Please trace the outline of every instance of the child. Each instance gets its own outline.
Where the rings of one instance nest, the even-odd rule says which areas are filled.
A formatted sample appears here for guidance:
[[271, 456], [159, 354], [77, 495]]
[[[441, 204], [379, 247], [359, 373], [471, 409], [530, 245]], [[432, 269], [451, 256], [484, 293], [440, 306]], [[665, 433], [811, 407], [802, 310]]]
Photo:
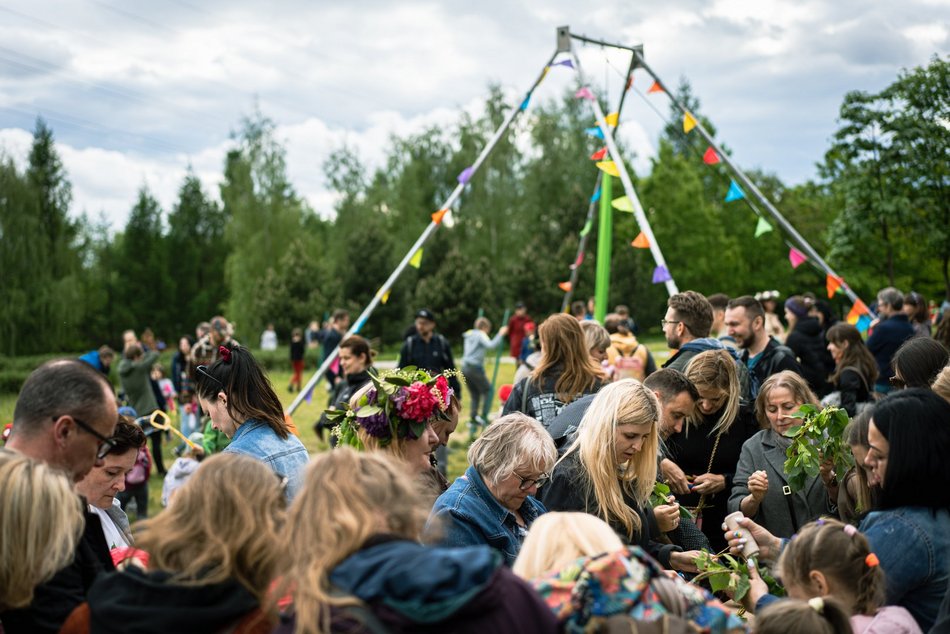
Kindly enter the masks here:
[[290, 347], [290, 357], [293, 373], [292, 379], [288, 388], [288, 392], [293, 392], [295, 386], [298, 393], [301, 388], [302, 374], [304, 367], [305, 344], [301, 328], [293, 328], [292, 333]]
[[830, 598], [815, 597], [807, 601], [797, 600], [778, 601], [771, 605], [755, 618], [754, 634], [851, 634], [852, 630], [848, 620], [847, 612], [840, 602]]
[[197, 446], [193, 449], [190, 445], [182, 457], [177, 458], [164, 478], [161, 503], [163, 507], [168, 505], [169, 501], [177, 489], [184, 485], [197, 469], [205, 455], [202, 443], [205, 436], [200, 432], [193, 432], [188, 439]]
[[[781, 578], [790, 597], [798, 599], [833, 597], [842, 603], [852, 615], [849, 620], [855, 634], [867, 632], [886, 632], [896, 634], [920, 634], [921, 630], [913, 617], [905, 608], [897, 606], [881, 606], [884, 594], [884, 575], [877, 558], [870, 550], [868, 540], [853, 526], [829, 518], [815, 521], [804, 526], [786, 546], [778, 563]], [[771, 631], [793, 631], [776, 629]]]
[[[138, 451], [135, 462], [131, 470], [125, 475], [125, 488], [117, 493], [116, 498], [120, 503], [122, 510], [128, 513], [128, 504], [130, 500], [135, 500], [137, 519], [144, 519], [148, 517], [148, 483], [151, 472], [152, 462], [152, 457], [147, 447], [143, 445]], [[128, 406], [119, 408], [118, 413], [123, 416], [129, 417], [139, 423], [135, 409]]]
[[177, 395], [171, 380], [164, 377], [164, 371], [163, 367], [160, 363], [156, 363], [152, 368], [151, 377], [153, 381], [157, 382], [164, 401], [164, 408], [161, 408], [166, 412], [174, 412], [176, 408], [176, 399]]

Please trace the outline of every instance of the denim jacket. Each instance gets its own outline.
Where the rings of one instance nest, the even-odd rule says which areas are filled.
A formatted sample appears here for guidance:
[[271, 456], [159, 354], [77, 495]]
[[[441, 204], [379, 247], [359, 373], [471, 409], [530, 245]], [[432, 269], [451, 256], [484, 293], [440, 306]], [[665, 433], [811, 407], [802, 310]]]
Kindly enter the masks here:
[[933, 625], [950, 579], [950, 510], [919, 507], [901, 507], [869, 513], [859, 528], [867, 538], [873, 551], [878, 557], [886, 578], [886, 604], [902, 606], [910, 612], [925, 633]]
[[248, 420], [237, 428], [229, 445], [222, 451], [243, 454], [259, 459], [281, 477], [287, 477], [285, 493], [289, 501], [293, 499], [302, 484], [303, 470], [309, 459], [309, 454], [299, 438], [290, 433], [286, 439], [281, 439], [264, 421]]
[[[453, 547], [487, 544], [501, 553], [507, 566], [513, 565], [524, 540], [525, 530], [518, 527], [514, 514], [496, 500], [475, 468], [470, 466], [435, 502], [427, 527], [427, 534], [437, 537], [442, 545]], [[519, 511], [527, 528], [535, 519], [546, 511], [543, 505], [533, 497], [527, 496]]]

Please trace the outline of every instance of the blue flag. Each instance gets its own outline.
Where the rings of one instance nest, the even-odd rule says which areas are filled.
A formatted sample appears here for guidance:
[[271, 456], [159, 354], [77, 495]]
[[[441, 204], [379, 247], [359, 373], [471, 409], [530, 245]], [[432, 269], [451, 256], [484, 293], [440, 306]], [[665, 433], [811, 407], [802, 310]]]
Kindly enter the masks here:
[[725, 202], [730, 202], [738, 200], [745, 198], [745, 193], [737, 183], [733, 180], [731, 180], [729, 189], [725, 198]]

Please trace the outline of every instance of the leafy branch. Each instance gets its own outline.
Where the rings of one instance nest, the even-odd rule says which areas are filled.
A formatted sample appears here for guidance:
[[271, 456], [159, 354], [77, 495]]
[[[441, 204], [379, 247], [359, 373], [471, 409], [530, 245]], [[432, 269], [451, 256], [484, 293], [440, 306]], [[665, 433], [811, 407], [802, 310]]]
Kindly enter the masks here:
[[[668, 499], [671, 494], [671, 490], [669, 486], [664, 483], [657, 481], [651, 494], [650, 499], [651, 507], [655, 508], [662, 505], [670, 504]], [[679, 509], [681, 518], [692, 520], [694, 519], [693, 513], [688, 510], [685, 506], [680, 505]]]
[[[729, 595], [737, 602], [741, 602], [751, 587], [749, 570], [746, 563], [740, 558], [735, 557], [724, 551], [718, 554], [713, 554], [703, 549], [700, 556], [695, 559], [696, 566], [701, 573], [692, 579], [691, 583], [696, 584], [707, 579], [713, 592], [725, 591]], [[777, 596], [785, 596], [785, 590], [774, 578], [766, 567], [758, 565], [755, 559], [750, 559], [756, 566], [759, 575], [766, 584], [770, 594]]]
[[792, 417], [801, 419], [802, 423], [792, 427], [786, 431], [785, 436], [792, 439], [792, 443], [786, 451], [787, 459], [784, 464], [784, 468], [790, 488], [794, 491], [802, 491], [808, 478], [818, 477], [822, 463], [826, 461], [832, 463], [837, 474], [843, 474], [855, 463], [849, 447], [842, 440], [844, 430], [849, 420], [847, 413], [840, 408], [830, 407], [820, 410], [813, 405], [806, 404]]

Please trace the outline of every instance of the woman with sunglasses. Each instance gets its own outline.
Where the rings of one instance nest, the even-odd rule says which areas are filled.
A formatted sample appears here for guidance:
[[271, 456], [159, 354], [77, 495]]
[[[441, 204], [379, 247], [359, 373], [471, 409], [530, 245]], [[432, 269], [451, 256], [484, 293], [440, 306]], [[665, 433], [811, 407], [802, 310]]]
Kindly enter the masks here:
[[427, 534], [444, 545], [456, 547], [484, 544], [493, 547], [503, 555], [506, 565], [513, 565], [532, 522], [545, 512], [544, 506], [534, 498], [539, 489], [547, 480], [557, 458], [557, 450], [549, 433], [535, 420], [521, 413], [513, 413], [500, 418], [487, 428], [468, 450], [470, 466], [435, 502], [427, 527]]
[[610, 525], [624, 543], [638, 545], [655, 557], [665, 567], [688, 571], [696, 571], [692, 560], [699, 552], [682, 552], [678, 547], [651, 541], [651, 537], [661, 534], [649, 507], [649, 498], [654, 488], [657, 473], [658, 425], [661, 411], [659, 402], [653, 392], [634, 379], [623, 379], [601, 389], [591, 402], [579, 425], [576, 438], [554, 467], [550, 483], [541, 492], [541, 501], [550, 511], [579, 511], [598, 516]]
[[283, 408], [270, 382], [248, 349], [231, 342], [218, 348], [219, 358], [210, 366], [197, 365], [196, 380], [196, 391], [201, 409], [209, 414], [213, 428], [228, 437], [230, 442], [223, 452], [244, 454], [256, 458], [268, 466], [281, 478], [286, 478], [286, 497], [291, 500], [300, 486], [303, 470], [309, 459], [307, 450], [298, 438], [292, 434], [284, 417]]

